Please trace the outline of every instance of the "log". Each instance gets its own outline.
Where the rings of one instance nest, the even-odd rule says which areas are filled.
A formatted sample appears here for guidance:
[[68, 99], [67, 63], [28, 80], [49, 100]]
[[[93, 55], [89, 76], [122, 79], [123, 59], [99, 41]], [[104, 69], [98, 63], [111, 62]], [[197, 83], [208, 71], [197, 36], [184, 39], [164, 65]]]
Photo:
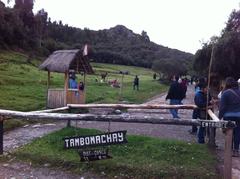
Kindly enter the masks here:
[[118, 122], [139, 123], [146, 123], [159, 124], [180, 125], [190, 126], [195, 125], [199, 125], [199, 124], [198, 120], [194, 119], [165, 119], [159, 115], [158, 116], [144, 115], [131, 115], [127, 114], [115, 115], [104, 115], [84, 114], [70, 114], [52, 113], [48, 113], [28, 112], [23, 112], [7, 110], [1, 110], [0, 108], [0, 115], [2, 115], [17, 118], [39, 119], [44, 119], [65, 120], [72, 120], [93, 121], [104, 121], [109, 122], [109, 121], [114, 122]]
[[232, 177], [232, 140], [233, 130], [232, 128], [228, 128], [226, 131], [225, 136], [225, 141], [224, 158], [224, 177], [222, 178], [227, 179], [231, 179]]
[[4, 117], [0, 115], [0, 155], [4, 154], [3, 153], [3, 132], [4, 134], [3, 127], [3, 123]]
[[52, 109], [42, 110], [36, 111], [32, 111], [30, 112], [41, 113], [49, 113], [53, 112], [62, 111], [69, 109], [69, 107], [67, 106], [65, 107], [58, 108]]
[[198, 107], [195, 105], [188, 104], [184, 105], [177, 105], [157, 104], [67, 104], [68, 107], [73, 108], [113, 108], [118, 109], [125, 108], [132, 109], [130, 108], [139, 109], [194, 109]]
[[211, 120], [218, 121], [219, 121], [219, 118], [214, 114], [212, 110], [209, 109], [208, 112], [209, 116], [213, 119]]

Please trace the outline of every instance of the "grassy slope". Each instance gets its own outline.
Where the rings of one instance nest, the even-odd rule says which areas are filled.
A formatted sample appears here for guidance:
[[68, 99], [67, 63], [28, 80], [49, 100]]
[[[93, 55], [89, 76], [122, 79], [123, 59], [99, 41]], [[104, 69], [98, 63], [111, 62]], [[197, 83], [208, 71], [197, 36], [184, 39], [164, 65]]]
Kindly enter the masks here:
[[127, 144], [121, 145], [110, 146], [110, 152], [114, 159], [98, 161], [87, 163], [81, 163], [77, 151], [73, 149], [69, 150], [64, 150], [63, 146], [64, 146], [63, 138], [67, 136], [82, 135], [88, 135], [98, 133], [101, 131], [86, 129], [65, 128], [57, 132], [55, 132], [44, 137], [36, 140], [20, 149], [16, 152], [16, 156], [21, 159], [25, 160], [27, 159], [41, 165], [48, 163], [55, 167], [63, 167], [81, 173], [88, 171], [91, 171], [100, 175], [104, 172], [109, 178], [116, 176], [121, 176], [124, 178], [158, 178], [162, 177], [167, 178], [218, 178], [215, 175], [215, 159], [208, 150], [206, 145], [193, 144], [172, 140], [160, 140], [157, 138], [138, 136], [127, 136], [128, 142]]
[[[32, 65], [27, 63], [27, 57], [22, 54], [14, 52], [11, 53], [7, 52], [0, 52], [0, 108], [20, 110], [25, 111], [36, 110], [44, 107], [46, 102], [45, 94], [46, 96], [46, 85], [47, 75], [45, 71], [40, 71]], [[122, 70], [128, 70], [131, 74], [124, 77], [123, 101], [124, 100], [134, 103], [140, 103], [148, 98], [160, 93], [166, 89], [166, 86], [161, 85], [156, 81], [152, 81], [152, 76], [153, 72], [151, 70], [142, 68], [114, 65], [93, 63], [94, 70], [98, 74], [102, 71], [114, 72]], [[96, 78], [100, 79], [100, 75], [88, 75], [87, 78], [86, 88], [87, 92], [87, 103], [92, 102], [117, 102], [119, 99], [120, 88], [111, 88], [107, 83], [95, 83]], [[51, 83], [52, 87], [63, 87], [64, 81], [64, 74], [52, 73], [51, 78]], [[135, 74], [138, 74], [140, 78], [140, 91], [138, 92], [132, 90], [132, 82]], [[110, 74], [107, 80], [116, 79], [121, 82], [121, 75], [117, 74]], [[78, 80], [83, 80], [83, 76], [78, 75]]]

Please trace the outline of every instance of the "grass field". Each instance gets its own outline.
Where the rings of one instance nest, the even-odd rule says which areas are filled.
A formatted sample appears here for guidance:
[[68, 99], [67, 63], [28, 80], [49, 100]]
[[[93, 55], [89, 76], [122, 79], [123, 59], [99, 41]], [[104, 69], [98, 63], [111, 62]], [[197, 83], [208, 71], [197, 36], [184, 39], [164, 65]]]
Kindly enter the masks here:
[[113, 158], [108, 160], [104, 160], [87, 163], [80, 162], [80, 157], [75, 149], [65, 150], [63, 138], [67, 136], [81, 136], [101, 133], [99, 130], [88, 129], [65, 128], [61, 130], [48, 135], [36, 140], [29, 144], [19, 149], [15, 154], [19, 159], [30, 161], [36, 164], [43, 165], [47, 163], [54, 167], [63, 167], [64, 169], [73, 171], [78, 173], [91, 172], [95, 173], [100, 176], [104, 173], [104, 178], [112, 178], [116, 176], [124, 178], [206, 178], [218, 178], [215, 173], [216, 158], [211, 154], [206, 145], [192, 144], [184, 142], [172, 140], [163, 140], [161, 139], [143, 136], [136, 136], [128, 135], [127, 137], [128, 143], [126, 144], [112, 146], [108, 147]]
[[[19, 53], [2, 51], [4, 52], [0, 52], [0, 108], [24, 111], [38, 110], [44, 108], [46, 104], [46, 94], [47, 72], [38, 70], [39, 61], [34, 60], [31, 64], [27, 62], [28, 57], [26, 55]], [[95, 82], [95, 78], [100, 82], [100, 72], [109, 72], [108, 80], [112, 80], [116, 79], [121, 83], [121, 75], [117, 73], [121, 70], [126, 70], [130, 72], [130, 75], [124, 75], [123, 92], [122, 100], [132, 103], [142, 103], [147, 99], [166, 90], [166, 86], [162, 85], [158, 82], [152, 80], [153, 72], [149, 69], [135, 67], [116, 65], [92, 63], [96, 75], [87, 75], [86, 81], [87, 99], [87, 103], [97, 102], [114, 103], [119, 101], [120, 97], [120, 89], [111, 87], [106, 83]], [[63, 88], [64, 82], [64, 74], [52, 73], [51, 78], [51, 87]], [[140, 81], [140, 91], [133, 91], [131, 86], [135, 75], [139, 75]], [[78, 75], [78, 81], [83, 80], [83, 76]]]

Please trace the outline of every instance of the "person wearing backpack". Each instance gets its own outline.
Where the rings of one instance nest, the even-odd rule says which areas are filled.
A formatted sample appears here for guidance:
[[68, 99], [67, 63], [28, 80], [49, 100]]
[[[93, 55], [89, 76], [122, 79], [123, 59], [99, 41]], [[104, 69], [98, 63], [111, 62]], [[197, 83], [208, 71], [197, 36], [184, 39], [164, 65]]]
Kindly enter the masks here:
[[227, 77], [229, 78], [226, 78], [225, 88], [221, 96], [219, 111], [219, 118], [222, 119], [229, 121], [235, 121], [236, 125], [236, 126], [233, 130], [233, 156], [235, 157], [239, 157], [240, 134], [240, 92], [237, 81], [235, 81], [235, 79], [231, 77]]

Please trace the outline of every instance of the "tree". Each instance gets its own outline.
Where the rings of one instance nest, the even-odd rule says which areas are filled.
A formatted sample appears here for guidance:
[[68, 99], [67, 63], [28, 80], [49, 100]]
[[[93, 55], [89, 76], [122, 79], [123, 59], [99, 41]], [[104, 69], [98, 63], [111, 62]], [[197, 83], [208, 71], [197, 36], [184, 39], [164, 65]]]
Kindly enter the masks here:
[[154, 61], [152, 68], [154, 71], [160, 74], [160, 76], [162, 76], [167, 79], [170, 79], [171, 76], [176, 75], [180, 75], [178, 76], [185, 75], [187, 73], [187, 69], [185, 64], [180, 62], [179, 60], [165, 59], [159, 59], [161, 60]]
[[240, 54], [240, 32], [229, 32], [224, 34], [216, 45], [215, 49], [213, 65], [213, 69], [212, 71], [218, 74], [218, 76], [222, 79], [226, 78], [227, 76], [231, 76], [237, 79], [240, 77], [240, 58], [239, 60]]
[[42, 41], [43, 38], [46, 33], [47, 25], [48, 13], [43, 9], [42, 9], [39, 11], [38, 12], [34, 18], [35, 21], [34, 25], [35, 23], [35, 28], [34, 30], [39, 40], [39, 47], [41, 47]]
[[196, 52], [195, 57], [194, 65], [194, 69], [200, 73], [206, 75], [208, 71], [210, 59], [211, 58], [212, 48], [214, 48], [213, 61], [212, 67], [211, 71], [220, 79], [224, 79], [228, 76], [232, 76], [239, 79], [240, 73], [240, 59], [239, 61], [240, 53], [240, 11], [234, 10], [231, 14], [229, 18], [225, 28], [224, 28], [220, 37], [211, 38], [211, 40], [208, 44], [204, 44], [202, 48]]
[[150, 40], [149, 36], [148, 36], [146, 31], [143, 30], [141, 34], [142, 38], [147, 41], [151, 41]]
[[209, 65], [211, 56], [212, 49], [212, 45], [207, 43], [205, 43], [202, 48], [203, 49], [198, 50], [195, 55], [194, 58], [193, 69], [199, 73], [199, 75], [203, 76], [207, 76], [208, 70]]
[[32, 27], [33, 23], [33, 10], [32, 12], [33, 8], [34, 2], [33, 0], [15, 0], [15, 2], [14, 9], [18, 10], [20, 18], [22, 19], [25, 26]]

